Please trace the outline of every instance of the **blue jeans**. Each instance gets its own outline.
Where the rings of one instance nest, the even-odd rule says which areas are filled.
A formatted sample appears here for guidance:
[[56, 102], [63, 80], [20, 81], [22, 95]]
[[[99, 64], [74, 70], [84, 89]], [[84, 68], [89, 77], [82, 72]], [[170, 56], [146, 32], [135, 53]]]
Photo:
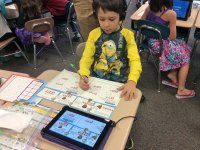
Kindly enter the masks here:
[[[76, 23], [76, 15], [75, 11], [74, 6], [72, 6], [70, 16], [70, 23], [69, 21], [70, 27], [71, 27], [74, 34], [75, 34], [79, 33], [78, 27]], [[67, 23], [67, 14], [68, 16], [67, 12], [66, 15], [60, 16], [55, 16], [53, 17], [55, 25], [56, 26], [62, 25]]]

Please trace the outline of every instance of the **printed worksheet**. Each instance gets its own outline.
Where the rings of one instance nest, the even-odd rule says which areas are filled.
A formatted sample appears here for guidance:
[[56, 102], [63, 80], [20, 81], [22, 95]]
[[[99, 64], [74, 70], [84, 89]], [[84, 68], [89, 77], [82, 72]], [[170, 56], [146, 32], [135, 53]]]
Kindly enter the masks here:
[[19, 99], [27, 100], [31, 98], [43, 84], [43, 83], [38, 80], [37, 79], [25, 76], [16, 75], [12, 75], [11, 77], [6, 80], [3, 84], [0, 89], [0, 99], [2, 100], [9, 101], [11, 102], [21, 100]]
[[114, 82], [110, 81], [92, 77], [90, 77], [89, 85], [90, 83], [90, 89], [86, 91], [84, 91], [80, 88], [78, 84], [79, 80], [79, 75], [76, 73], [65, 70], [64, 70], [59, 74], [43, 88], [36, 94], [33, 101], [44, 99], [58, 103], [60, 103], [92, 114], [105, 118], [110, 118], [112, 115], [120, 100], [120, 92], [116, 89], [123, 84], [116, 82]]
[[120, 91], [117, 90], [117, 88], [123, 84], [116, 82], [114, 82], [110, 81], [92, 77], [90, 77], [90, 89], [86, 91], [81, 90], [78, 84], [79, 80], [79, 75], [76, 73], [65, 70], [63, 70], [60, 74], [53, 79], [47, 86], [47, 87], [58, 90], [64, 92], [69, 92], [73, 94], [77, 94], [77, 95], [87, 99], [91, 99], [97, 102], [102, 103], [108, 105], [117, 106], [119, 102], [120, 98]]

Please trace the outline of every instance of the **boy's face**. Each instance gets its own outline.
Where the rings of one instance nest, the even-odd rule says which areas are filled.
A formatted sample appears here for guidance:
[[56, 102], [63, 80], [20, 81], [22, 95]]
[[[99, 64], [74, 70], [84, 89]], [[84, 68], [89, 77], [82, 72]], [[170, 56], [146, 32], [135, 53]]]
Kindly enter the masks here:
[[119, 18], [120, 18], [118, 13], [117, 13], [113, 11], [106, 11], [104, 12], [100, 7], [97, 13], [97, 15], [100, 26], [105, 33], [109, 34], [119, 29], [120, 27], [120, 22]]

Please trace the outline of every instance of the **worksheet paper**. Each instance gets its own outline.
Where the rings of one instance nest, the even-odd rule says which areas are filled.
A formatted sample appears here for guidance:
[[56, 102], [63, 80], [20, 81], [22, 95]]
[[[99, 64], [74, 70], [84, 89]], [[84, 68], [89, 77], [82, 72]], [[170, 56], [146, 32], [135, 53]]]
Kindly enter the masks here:
[[27, 100], [32, 97], [35, 92], [40, 88], [43, 83], [38, 81], [37, 79], [24, 76], [17, 75], [13, 75], [8, 79], [7, 79], [1, 87], [0, 90], [0, 99], [3, 100], [13, 102], [13, 101], [17, 101], [21, 99]]
[[73, 93], [71, 94], [76, 94], [81, 97], [88, 99], [91, 99], [96, 101], [96, 102], [108, 104], [115, 106], [119, 103], [120, 97], [120, 91], [119, 91], [116, 89], [122, 85], [122, 83], [115, 82], [97, 78], [93, 77], [90, 77], [89, 81], [90, 87], [90, 89], [86, 91], [84, 91], [80, 88], [78, 83], [80, 78], [78, 74], [76, 73], [65, 70], [63, 70], [60, 74], [53, 79], [47, 86], [47, 87], [61, 91], [66, 92]]
[[80, 78], [78, 74], [76, 73], [65, 70], [64, 70], [60, 73], [52, 80], [46, 85], [46, 87], [41, 90], [36, 95], [41, 98], [59, 103], [73, 107], [77, 109], [82, 110], [95, 115], [105, 118], [109, 118], [111, 117], [121, 98], [120, 97], [120, 92], [116, 89], [122, 85], [122, 83], [115, 82], [101, 79], [92, 77], [91, 76], [89, 82], [90, 86], [90, 90], [84, 91], [80, 88], [78, 83]]

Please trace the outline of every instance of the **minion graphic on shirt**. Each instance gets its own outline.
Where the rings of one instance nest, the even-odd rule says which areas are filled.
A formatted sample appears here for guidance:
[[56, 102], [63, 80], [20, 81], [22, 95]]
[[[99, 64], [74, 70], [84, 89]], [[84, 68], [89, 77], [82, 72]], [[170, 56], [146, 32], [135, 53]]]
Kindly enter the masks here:
[[102, 51], [100, 55], [99, 60], [96, 61], [94, 65], [94, 70], [97, 75], [101, 78], [103, 78], [107, 75], [112, 76], [116, 76], [115, 78], [120, 75], [120, 68], [121, 68], [123, 64], [118, 58], [116, 52], [117, 52], [116, 47], [116, 45], [114, 41], [112, 40], [108, 40], [103, 43], [101, 47]]

